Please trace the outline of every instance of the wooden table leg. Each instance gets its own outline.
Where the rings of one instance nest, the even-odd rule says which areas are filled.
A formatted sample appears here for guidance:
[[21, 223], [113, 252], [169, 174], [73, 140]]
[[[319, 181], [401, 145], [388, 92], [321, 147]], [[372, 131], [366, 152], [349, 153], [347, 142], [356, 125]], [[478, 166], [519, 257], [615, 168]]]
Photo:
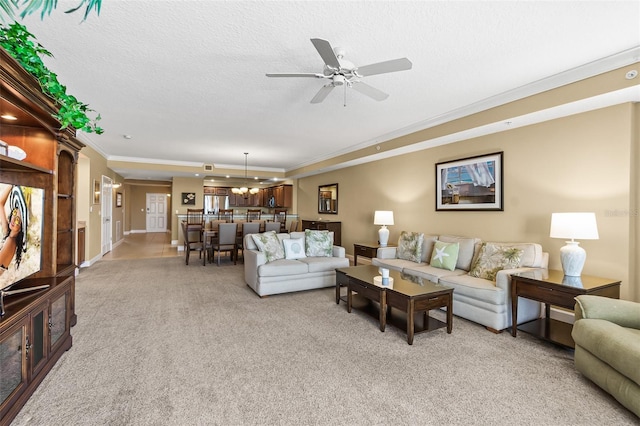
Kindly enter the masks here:
[[512, 307], [512, 331], [511, 333], [514, 338], [517, 334], [517, 307], [518, 303], [517, 288], [517, 280], [512, 279], [511, 285]]
[[447, 310], [447, 333], [450, 334], [452, 333], [453, 308], [452, 307], [452, 294], [450, 294], [448, 299]]
[[408, 303], [407, 314], [407, 341], [409, 345], [413, 345], [414, 333], [414, 300], [410, 299]]
[[386, 291], [382, 290], [380, 294], [380, 311], [379, 316], [380, 328], [381, 332], [384, 332], [386, 327]]
[[350, 284], [348, 284], [347, 287], [347, 309], [348, 313], [351, 313], [352, 303], [352, 290]]

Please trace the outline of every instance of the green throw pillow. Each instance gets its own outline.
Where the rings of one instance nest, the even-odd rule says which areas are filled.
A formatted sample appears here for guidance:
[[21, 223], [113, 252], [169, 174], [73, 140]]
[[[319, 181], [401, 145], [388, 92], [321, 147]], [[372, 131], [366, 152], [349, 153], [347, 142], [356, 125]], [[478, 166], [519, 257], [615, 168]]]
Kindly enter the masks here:
[[486, 279], [495, 282], [498, 271], [505, 269], [510, 269], [519, 267], [524, 250], [506, 246], [499, 246], [489, 243], [482, 243], [478, 257], [469, 272], [470, 276]]
[[451, 271], [455, 270], [458, 257], [459, 247], [459, 243], [447, 243], [440, 241], [435, 241], [434, 247], [430, 263], [431, 266], [442, 269], [446, 269]]
[[424, 234], [422, 233], [402, 231], [398, 241], [397, 258], [412, 261], [417, 263], [421, 262]]
[[328, 231], [305, 230], [305, 235], [306, 257], [333, 257], [333, 243], [331, 235]]
[[282, 244], [278, 238], [275, 231], [270, 231], [259, 234], [251, 234], [254, 241], [259, 250], [265, 254], [267, 263], [272, 261], [285, 258], [284, 250]]

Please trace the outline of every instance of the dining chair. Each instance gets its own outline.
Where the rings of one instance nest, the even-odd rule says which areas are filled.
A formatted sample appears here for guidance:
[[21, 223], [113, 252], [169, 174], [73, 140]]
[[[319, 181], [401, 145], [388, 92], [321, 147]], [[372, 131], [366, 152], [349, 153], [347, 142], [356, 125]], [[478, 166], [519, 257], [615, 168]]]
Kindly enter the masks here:
[[211, 242], [211, 259], [216, 251], [218, 254], [217, 261], [219, 267], [220, 265], [220, 260], [221, 252], [231, 252], [231, 257], [234, 261], [234, 265], [237, 264], [237, 223], [219, 223], [217, 238]]
[[281, 229], [281, 226], [280, 222], [266, 222], [265, 225], [265, 232], [271, 231], [275, 231], [276, 233], [280, 233]]
[[238, 235], [238, 250], [242, 250], [243, 258], [244, 263], [244, 237], [248, 234], [256, 234], [260, 232], [260, 222], [246, 222], [242, 224], [242, 230], [241, 235]]
[[234, 210], [232, 209], [219, 209], [217, 219], [220, 220], [224, 220], [229, 223], [233, 222]]
[[274, 221], [280, 223], [280, 232], [286, 232], [287, 208], [276, 208], [274, 211]]
[[[190, 230], [194, 230], [200, 227], [201, 232], [204, 228], [205, 224], [204, 209], [187, 209], [187, 215], [186, 224]], [[202, 241], [202, 235], [199, 236], [199, 241]]]
[[199, 252], [199, 256], [203, 261], [203, 266], [205, 265], [206, 257], [202, 255], [205, 249], [205, 245], [202, 236], [203, 230], [201, 226], [197, 225], [189, 225], [187, 221], [183, 221], [182, 226], [184, 241], [185, 260], [185, 264], [189, 266], [189, 259], [191, 251], [195, 251]]
[[249, 222], [256, 221], [261, 219], [262, 210], [260, 209], [247, 209], [247, 222]]

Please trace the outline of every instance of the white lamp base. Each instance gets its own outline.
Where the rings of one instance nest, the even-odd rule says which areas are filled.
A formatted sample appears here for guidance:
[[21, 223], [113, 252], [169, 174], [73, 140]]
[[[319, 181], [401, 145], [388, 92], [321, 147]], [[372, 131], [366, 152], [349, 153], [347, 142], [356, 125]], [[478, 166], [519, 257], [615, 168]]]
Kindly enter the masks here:
[[389, 231], [386, 225], [382, 225], [378, 232], [379, 236], [379, 245], [382, 247], [386, 247], [388, 242], [389, 236]]
[[561, 264], [565, 275], [567, 276], [580, 277], [586, 258], [586, 252], [583, 248], [579, 246], [579, 242], [571, 241], [566, 241], [567, 244], [560, 249]]

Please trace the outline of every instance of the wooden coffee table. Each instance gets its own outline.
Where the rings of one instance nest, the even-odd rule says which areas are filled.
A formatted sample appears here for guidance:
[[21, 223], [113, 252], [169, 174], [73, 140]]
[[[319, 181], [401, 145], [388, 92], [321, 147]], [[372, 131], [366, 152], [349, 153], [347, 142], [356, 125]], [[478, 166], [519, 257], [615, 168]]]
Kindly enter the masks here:
[[[446, 326], [449, 335], [452, 331], [452, 299], [453, 289], [411, 276], [404, 275], [397, 271], [390, 271], [390, 276], [393, 280], [393, 285], [387, 286], [376, 285], [374, 278], [380, 275], [377, 266], [368, 265], [336, 269], [336, 300], [339, 304], [339, 293], [341, 284], [347, 286], [347, 309], [350, 313], [352, 309], [354, 290], [360, 296], [379, 303], [379, 308], [377, 314], [381, 331], [385, 331], [386, 324], [389, 316], [389, 323], [401, 329], [406, 329], [408, 344], [412, 345], [415, 334], [429, 331]], [[428, 315], [429, 309], [447, 308], [446, 323], [433, 318]], [[392, 307], [407, 314], [403, 321], [394, 316], [390, 315]], [[415, 315], [423, 312], [422, 325], [416, 325], [415, 320]]]

